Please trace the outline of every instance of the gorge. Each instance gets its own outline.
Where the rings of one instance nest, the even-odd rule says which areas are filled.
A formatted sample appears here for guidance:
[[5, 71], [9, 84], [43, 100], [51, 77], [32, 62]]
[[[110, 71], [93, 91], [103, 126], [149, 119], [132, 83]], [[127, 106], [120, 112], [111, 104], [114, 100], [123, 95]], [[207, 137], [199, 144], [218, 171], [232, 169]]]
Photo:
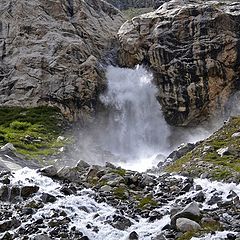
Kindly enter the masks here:
[[[240, 160], [239, 76], [240, 71], [240, 3], [231, 1], [189, 1], [173, 0], [168, 2], [147, 0], [129, 1], [77, 0], [12, 0], [0, 2], [0, 148], [0, 239], [18, 239], [47, 240], [51, 239], [106, 240], [211, 240], [240, 239]], [[130, 18], [123, 9], [145, 8], [148, 13]]]

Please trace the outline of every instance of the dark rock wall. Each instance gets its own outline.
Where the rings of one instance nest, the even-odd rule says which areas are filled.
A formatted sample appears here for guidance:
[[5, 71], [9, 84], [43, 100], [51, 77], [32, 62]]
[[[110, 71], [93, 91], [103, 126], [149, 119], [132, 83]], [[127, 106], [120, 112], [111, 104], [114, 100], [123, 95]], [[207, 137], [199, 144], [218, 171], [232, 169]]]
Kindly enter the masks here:
[[116, 7], [121, 10], [125, 10], [131, 8], [147, 8], [151, 7], [156, 8], [160, 6], [165, 1], [161, 0], [105, 0]]
[[219, 4], [211, 3], [183, 3], [179, 1], [172, 1], [165, 4], [154, 12], [134, 18], [134, 19], [125, 23], [119, 31], [119, 37], [121, 44], [119, 52], [119, 59], [122, 66], [134, 67], [134, 65], [144, 63], [151, 67], [155, 74], [155, 81], [159, 91], [158, 98], [161, 104], [167, 121], [173, 125], [187, 125], [198, 122], [217, 112], [223, 113], [225, 105], [231, 95], [239, 84], [240, 64], [239, 58], [240, 26], [240, 3]]

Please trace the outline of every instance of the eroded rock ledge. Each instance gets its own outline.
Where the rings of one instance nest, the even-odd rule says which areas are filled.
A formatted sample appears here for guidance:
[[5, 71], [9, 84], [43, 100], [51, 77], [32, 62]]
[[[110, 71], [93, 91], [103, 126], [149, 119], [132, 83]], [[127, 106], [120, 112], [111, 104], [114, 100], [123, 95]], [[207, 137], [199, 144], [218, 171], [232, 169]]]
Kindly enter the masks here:
[[53, 105], [58, 107], [70, 118], [75, 119], [84, 114], [90, 115], [94, 111], [94, 107], [99, 92], [105, 86], [104, 73], [98, 61], [112, 45], [116, 38], [116, 34], [123, 21], [122, 17], [119, 11], [111, 5], [101, 0], [93, 0], [83, 1], [71, 0], [73, 1], [63, 0], [58, 1], [52, 0], [36, 0], [32, 1], [24, 0], [2, 0], [0, 7], [0, 104], [6, 106], [16, 106], [33, 107], [41, 105]]
[[119, 59], [122, 66], [132, 67], [138, 64], [144, 63], [151, 67], [155, 73], [155, 80], [159, 90], [158, 98], [162, 106], [167, 121], [173, 125], [188, 125], [199, 121], [218, 112], [223, 113], [225, 105], [231, 95], [239, 86], [240, 60], [240, 3], [233, 3], [185, 1], [172, 1], [163, 5], [156, 11], [136, 17], [124, 24], [119, 31], [119, 37], [121, 45], [119, 52]]
[[130, 8], [143, 8], [152, 7], [156, 8], [160, 6], [163, 2], [166, 2], [163, 0], [129, 0], [105, 0], [116, 7], [121, 10], [124, 10]]

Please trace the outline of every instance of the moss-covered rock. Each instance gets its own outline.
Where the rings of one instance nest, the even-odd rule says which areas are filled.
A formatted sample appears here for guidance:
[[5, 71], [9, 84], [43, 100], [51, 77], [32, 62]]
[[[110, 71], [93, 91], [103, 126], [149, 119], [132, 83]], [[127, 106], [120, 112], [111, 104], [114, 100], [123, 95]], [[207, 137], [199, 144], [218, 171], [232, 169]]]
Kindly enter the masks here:
[[192, 177], [198, 177], [203, 176], [208, 177], [214, 180], [218, 180], [240, 182], [240, 138], [237, 133], [240, 131], [240, 117], [233, 117], [220, 129], [207, 139], [199, 144], [190, 152], [173, 162], [166, 166], [165, 170], [169, 172], [176, 172], [181, 173], [185, 172], [189, 173]]

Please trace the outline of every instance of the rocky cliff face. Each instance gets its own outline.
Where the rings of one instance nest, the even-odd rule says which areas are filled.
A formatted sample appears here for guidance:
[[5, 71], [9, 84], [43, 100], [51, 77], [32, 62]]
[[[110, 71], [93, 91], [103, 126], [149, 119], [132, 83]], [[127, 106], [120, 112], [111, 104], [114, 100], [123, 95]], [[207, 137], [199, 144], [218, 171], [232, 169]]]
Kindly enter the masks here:
[[121, 10], [124, 10], [130, 8], [143, 8], [152, 7], [156, 8], [160, 6], [165, 1], [161, 0], [105, 0], [116, 7]]
[[104, 73], [101, 68], [99, 60], [112, 45], [117, 31], [123, 22], [122, 17], [118, 10], [109, 4], [101, 0], [90, 0], [86, 1], [68, 0], [36, 0], [32, 1], [24, 0], [2, 0], [0, 6], [0, 104], [6, 106], [26, 106], [51, 105], [57, 106], [70, 118], [76, 119], [83, 114], [93, 112], [98, 93], [102, 89], [105, 84], [104, 79]]
[[151, 67], [155, 74], [155, 80], [159, 90], [158, 97], [167, 120], [170, 124], [177, 125], [187, 125], [202, 119], [217, 112], [224, 112], [225, 105], [231, 94], [239, 87], [240, 61], [240, 3], [228, 3], [228, 4], [212, 2], [204, 3], [195, 2], [188, 3], [180, 1], [170, 1], [172, 2], [166, 3], [154, 12], [139, 16], [125, 23], [121, 28], [119, 32], [119, 37], [121, 46], [119, 52], [119, 58], [122, 66], [134, 67], [134, 65], [144, 63]]

